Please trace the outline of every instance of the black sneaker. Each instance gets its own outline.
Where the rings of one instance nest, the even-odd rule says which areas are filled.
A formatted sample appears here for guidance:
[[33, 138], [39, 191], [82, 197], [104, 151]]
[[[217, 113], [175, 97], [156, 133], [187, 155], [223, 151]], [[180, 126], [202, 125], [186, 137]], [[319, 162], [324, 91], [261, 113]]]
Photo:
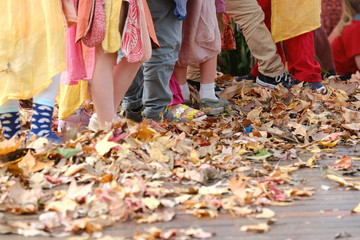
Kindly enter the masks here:
[[[325, 95], [327, 92], [327, 88], [324, 86], [323, 86], [322, 82], [314, 82], [308, 83], [310, 82], [304, 82], [304, 86], [309, 86], [310, 89], [314, 91], [317, 91], [317, 93]], [[282, 83], [285, 87], [289, 89], [293, 86], [301, 83], [302, 82], [296, 79], [292, 79], [290, 82], [286, 83]]]
[[237, 76], [235, 77], [235, 81], [238, 82], [245, 80], [256, 80], [256, 79], [255, 75], [254, 77], [251, 73], [243, 76]]
[[144, 117], [143, 117], [142, 113], [144, 108], [143, 107], [143, 106], [138, 107], [140, 108], [132, 109], [126, 109], [123, 114], [126, 118], [139, 123], [140, 122], [142, 121]]
[[273, 88], [277, 85], [281, 83], [283, 84], [283, 86], [287, 88], [291, 88], [293, 80], [292, 75], [287, 72], [284, 72], [284, 73], [276, 77], [270, 77], [266, 76], [261, 73], [260, 72], [258, 76], [256, 79], [256, 83], [260, 85], [260, 86]]

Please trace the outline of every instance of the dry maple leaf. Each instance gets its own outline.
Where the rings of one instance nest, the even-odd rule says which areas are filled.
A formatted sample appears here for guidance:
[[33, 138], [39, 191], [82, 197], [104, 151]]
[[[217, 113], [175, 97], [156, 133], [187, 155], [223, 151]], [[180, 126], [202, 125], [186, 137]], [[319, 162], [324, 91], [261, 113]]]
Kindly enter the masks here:
[[229, 184], [231, 189], [232, 193], [238, 197], [241, 204], [243, 205], [246, 203], [245, 199], [247, 198], [247, 194], [246, 189], [248, 182], [250, 178], [248, 178], [240, 174], [234, 174], [230, 180]]
[[110, 132], [108, 133], [107, 133], [105, 137], [96, 144], [95, 148], [97, 152], [101, 155], [103, 155], [110, 151], [113, 147], [120, 147], [120, 144], [118, 144], [114, 142], [109, 141], [109, 139], [112, 135], [114, 133]]

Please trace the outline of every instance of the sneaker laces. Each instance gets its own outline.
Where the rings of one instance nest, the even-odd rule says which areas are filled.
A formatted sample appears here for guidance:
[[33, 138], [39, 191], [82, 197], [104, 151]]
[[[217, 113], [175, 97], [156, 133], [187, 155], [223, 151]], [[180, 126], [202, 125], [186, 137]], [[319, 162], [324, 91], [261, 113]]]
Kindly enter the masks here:
[[289, 89], [289, 87], [290, 89], [293, 85], [298, 84], [294, 82], [293, 76], [289, 73], [288, 72], [284, 72], [283, 74], [278, 76], [278, 77], [275, 78], [275, 81], [278, 83], [280, 83], [285, 87]]

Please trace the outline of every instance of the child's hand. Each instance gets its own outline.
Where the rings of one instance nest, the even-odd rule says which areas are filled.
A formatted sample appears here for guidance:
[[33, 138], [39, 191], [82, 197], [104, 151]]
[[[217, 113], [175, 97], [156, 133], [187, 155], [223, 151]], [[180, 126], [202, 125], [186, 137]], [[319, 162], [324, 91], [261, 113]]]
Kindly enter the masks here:
[[183, 20], [186, 16], [187, 12], [186, 10], [187, 0], [174, 0], [175, 4], [176, 2], [176, 6], [174, 12], [174, 13], [178, 18], [179, 21]]
[[352, 74], [351, 79], [351, 80], [356, 81], [360, 81], [360, 72], [358, 71], [357, 70], [356, 74]]

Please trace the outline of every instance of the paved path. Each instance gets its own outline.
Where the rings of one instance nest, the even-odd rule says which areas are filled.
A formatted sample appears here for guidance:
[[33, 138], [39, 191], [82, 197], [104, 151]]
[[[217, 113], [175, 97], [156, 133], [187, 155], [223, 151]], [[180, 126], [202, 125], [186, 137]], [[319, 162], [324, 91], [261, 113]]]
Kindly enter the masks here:
[[[306, 181], [305, 185], [316, 189], [315, 195], [309, 199], [296, 201], [293, 205], [285, 207], [269, 207], [276, 212], [277, 223], [273, 224], [270, 232], [260, 234], [252, 233], [248, 233], [240, 231], [241, 226], [252, 223], [260, 222], [259, 220], [244, 218], [236, 218], [226, 214], [221, 214], [217, 219], [200, 219], [180, 212], [173, 221], [167, 223], [147, 224], [137, 224], [133, 222], [129, 222], [121, 224], [108, 228], [104, 231], [104, 235], [119, 236], [123, 236], [130, 239], [136, 231], [142, 232], [151, 226], [156, 226], [163, 229], [176, 228], [199, 227], [216, 234], [212, 239], [224, 240], [229, 239], [266, 240], [320, 240], [343, 239], [360, 239], [360, 214], [351, 214], [351, 210], [360, 202], [360, 191], [345, 190], [341, 188], [335, 183], [323, 177], [324, 166], [335, 161], [335, 154], [339, 156], [344, 155], [360, 158], [360, 146], [348, 148], [341, 148], [333, 151], [334, 156], [327, 156], [319, 162], [320, 168], [305, 168], [297, 171], [292, 175], [297, 179], [301, 178]], [[21, 239], [34, 240], [48, 239], [49, 238], [36, 237], [26, 238], [13, 235], [0, 235], [0, 240], [17, 240]], [[34, 218], [37, 216], [15, 216], [15, 218]], [[354, 165], [360, 169], [360, 162], [355, 160]], [[322, 185], [331, 187], [328, 191], [321, 188]], [[305, 152], [301, 156], [305, 158], [310, 154]]]

